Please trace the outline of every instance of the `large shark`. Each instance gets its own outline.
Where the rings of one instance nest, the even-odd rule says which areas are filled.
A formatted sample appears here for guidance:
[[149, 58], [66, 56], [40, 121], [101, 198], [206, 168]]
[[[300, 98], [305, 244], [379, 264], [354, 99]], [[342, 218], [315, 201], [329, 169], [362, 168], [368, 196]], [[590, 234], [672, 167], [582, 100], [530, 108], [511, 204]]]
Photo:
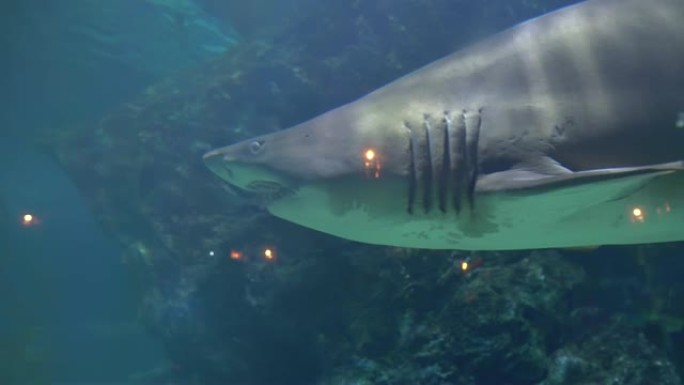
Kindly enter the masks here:
[[210, 170], [232, 185], [264, 196], [269, 212], [292, 222], [344, 238], [367, 243], [420, 248], [480, 250], [521, 249], [684, 241], [684, 0], [590, 0], [528, 21], [407, 75], [351, 103], [291, 128], [211, 151], [203, 157]]

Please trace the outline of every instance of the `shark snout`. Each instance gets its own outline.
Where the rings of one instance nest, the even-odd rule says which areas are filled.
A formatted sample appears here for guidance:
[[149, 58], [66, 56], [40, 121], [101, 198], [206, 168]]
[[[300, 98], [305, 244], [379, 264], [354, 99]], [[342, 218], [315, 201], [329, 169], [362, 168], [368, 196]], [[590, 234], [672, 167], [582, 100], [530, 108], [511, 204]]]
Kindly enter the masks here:
[[206, 164], [218, 161], [227, 161], [229, 162], [233, 160], [231, 156], [226, 152], [225, 148], [218, 148], [208, 152], [203, 155], [203, 159]]
[[203, 155], [203, 160], [205, 164], [211, 171], [222, 179], [230, 183], [233, 183], [234, 177], [234, 173], [232, 169], [233, 161], [232, 157], [226, 154], [225, 150], [222, 148], [215, 149], [208, 152]]

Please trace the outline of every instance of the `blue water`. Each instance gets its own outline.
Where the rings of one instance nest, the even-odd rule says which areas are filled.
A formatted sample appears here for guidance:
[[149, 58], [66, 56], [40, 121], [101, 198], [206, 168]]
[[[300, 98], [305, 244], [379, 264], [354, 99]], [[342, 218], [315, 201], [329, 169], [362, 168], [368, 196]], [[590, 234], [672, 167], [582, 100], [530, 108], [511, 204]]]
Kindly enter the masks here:
[[[136, 373], [147, 371], [164, 362], [159, 342], [148, 335], [138, 321], [137, 302], [126, 268], [120, 259], [121, 249], [101, 232], [69, 179], [50, 159], [23, 142], [4, 137], [0, 143], [0, 197], [2, 229], [6, 232], [0, 263], [1, 300], [0, 337], [0, 354], [9, 354], [0, 365], [1, 378], [6, 378], [7, 370], [15, 373], [9, 377], [20, 383], [32, 379], [66, 382], [88, 381], [93, 382], [124, 381]], [[30, 212], [39, 224], [24, 227], [21, 217]]]
[[[0, 47], [2, 51], [0, 65], [0, 383], [9, 385], [67, 383], [122, 383], [166, 365], [161, 342], [150, 334], [140, 322], [139, 307], [140, 297], [127, 266], [122, 262], [120, 246], [100, 230], [74, 185], [52, 158], [34, 144], [66, 127], [91, 124], [162, 77], [223, 53], [235, 43], [228, 24], [221, 24], [190, 2], [163, 2], [128, 0], [112, 2], [41, 0], [11, 0], [0, 3]], [[27, 227], [22, 225], [22, 215], [32, 213], [38, 224]]]

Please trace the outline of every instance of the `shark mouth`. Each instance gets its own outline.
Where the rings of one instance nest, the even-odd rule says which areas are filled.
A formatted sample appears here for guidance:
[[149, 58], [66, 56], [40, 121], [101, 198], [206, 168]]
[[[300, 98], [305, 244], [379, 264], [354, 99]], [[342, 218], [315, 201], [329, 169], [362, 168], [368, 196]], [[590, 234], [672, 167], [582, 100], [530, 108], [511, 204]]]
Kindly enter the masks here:
[[251, 182], [244, 187], [244, 190], [257, 197], [268, 202], [280, 199], [293, 195], [296, 191], [277, 182], [260, 180], [256, 180]]

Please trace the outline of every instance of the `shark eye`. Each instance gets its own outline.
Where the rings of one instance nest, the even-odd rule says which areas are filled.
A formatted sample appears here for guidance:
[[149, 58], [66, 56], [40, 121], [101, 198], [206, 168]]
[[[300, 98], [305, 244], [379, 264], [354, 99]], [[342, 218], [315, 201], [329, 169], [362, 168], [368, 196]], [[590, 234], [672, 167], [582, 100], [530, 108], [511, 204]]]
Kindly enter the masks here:
[[256, 141], [252, 141], [249, 145], [249, 148], [251, 152], [251, 153], [255, 155], [259, 153], [262, 148], [263, 144], [263, 141], [255, 140]]

